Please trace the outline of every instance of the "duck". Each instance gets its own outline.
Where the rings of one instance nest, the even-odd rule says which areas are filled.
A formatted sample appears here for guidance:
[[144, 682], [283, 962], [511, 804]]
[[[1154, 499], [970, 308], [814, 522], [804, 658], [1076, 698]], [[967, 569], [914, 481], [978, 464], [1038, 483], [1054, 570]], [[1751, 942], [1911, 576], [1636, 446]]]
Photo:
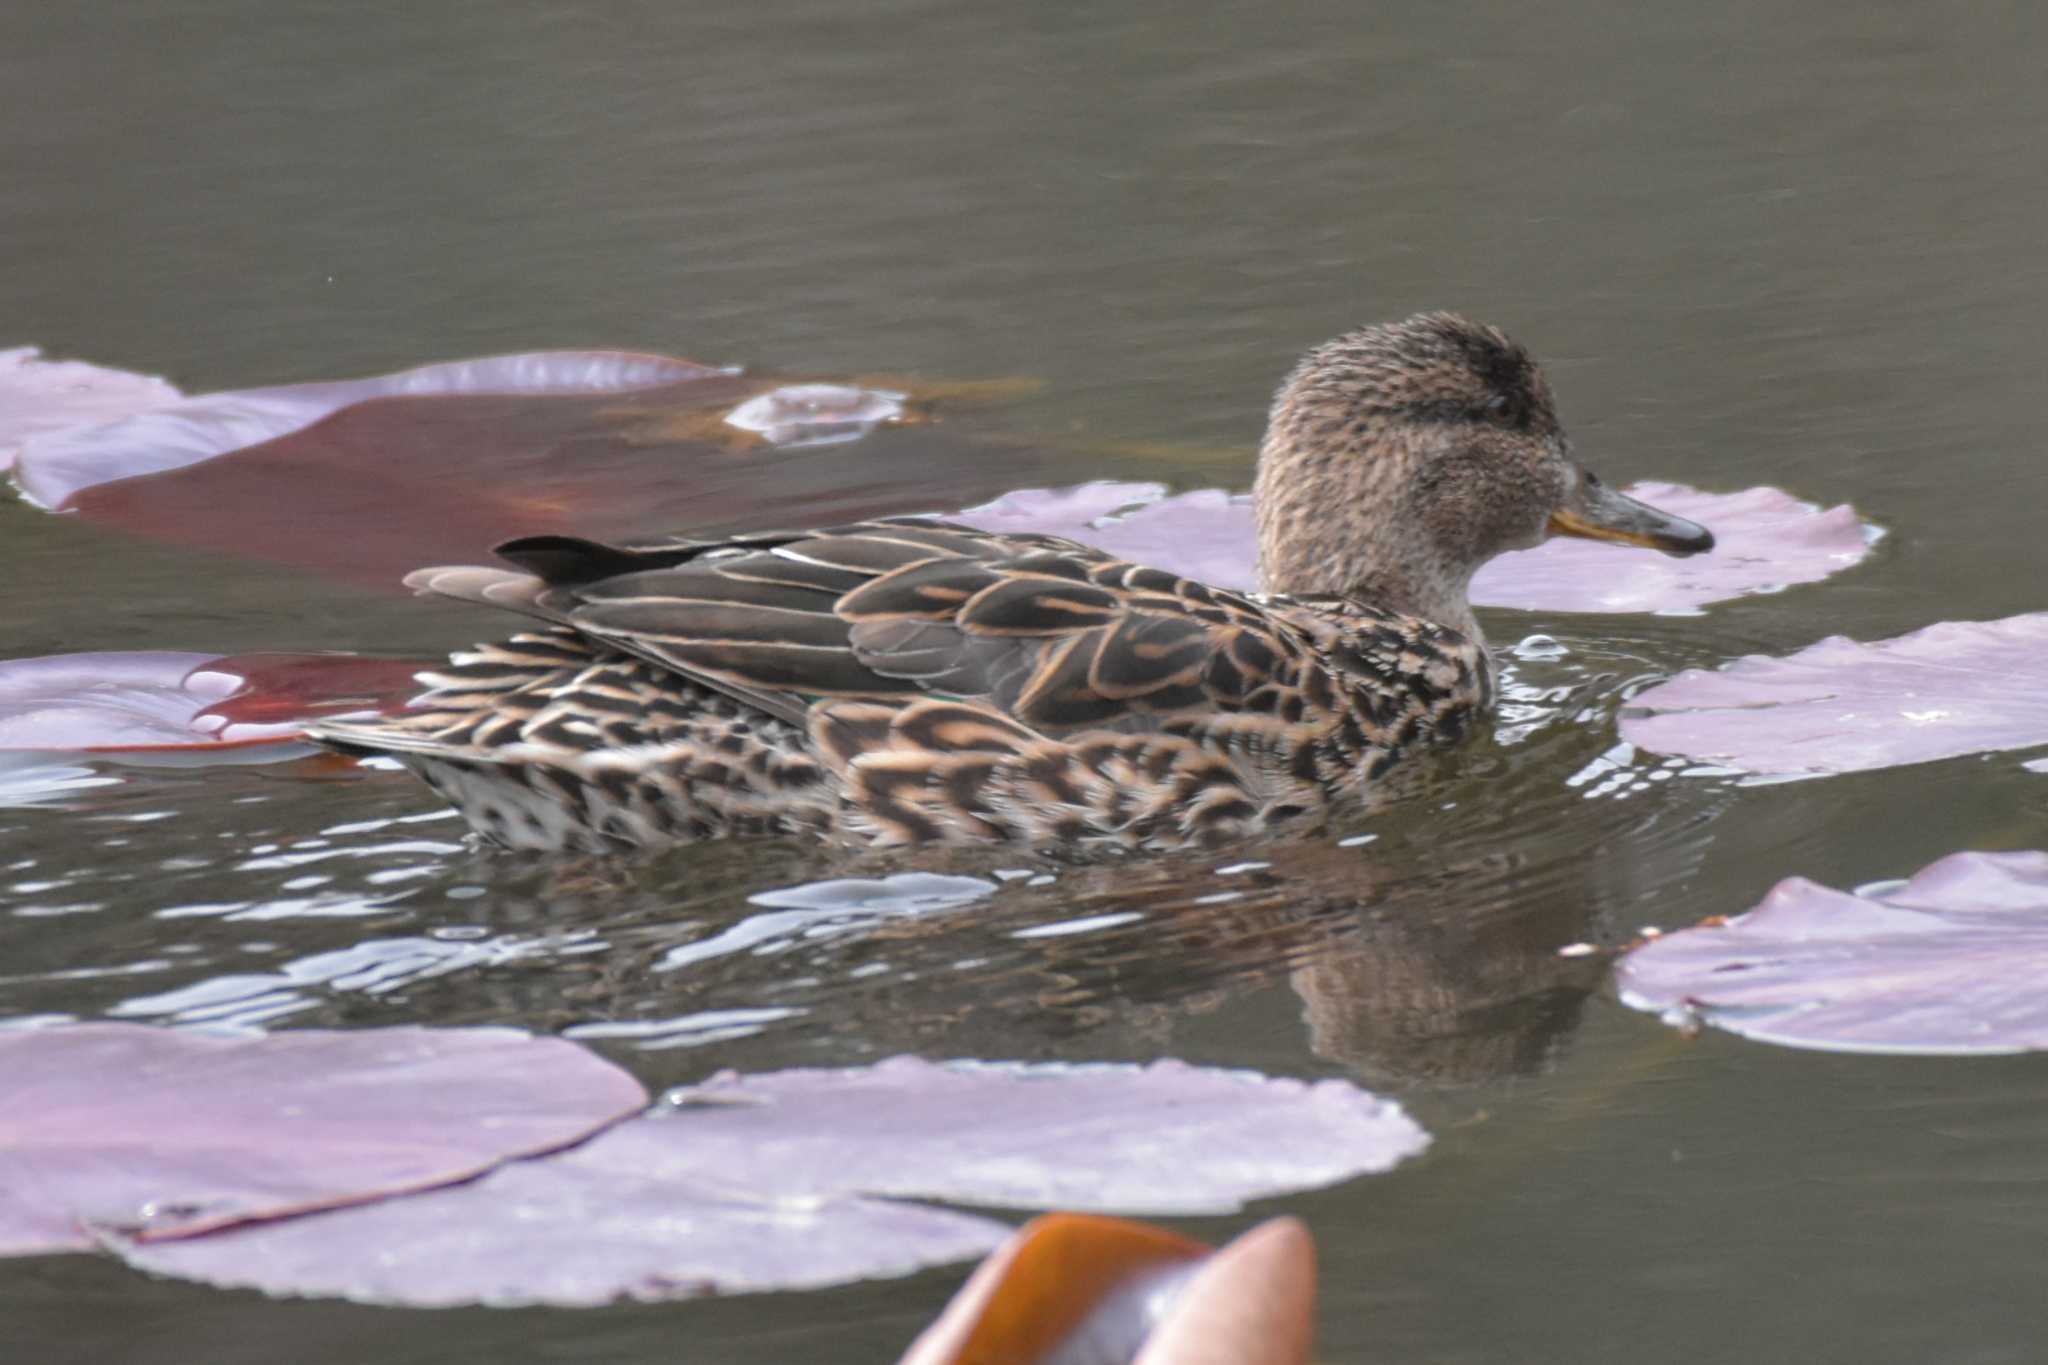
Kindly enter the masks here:
[[533, 624], [418, 675], [425, 691], [395, 716], [319, 722], [308, 737], [341, 754], [395, 758], [453, 805], [485, 843], [512, 849], [609, 854], [741, 836], [796, 836], [859, 849], [946, 842], [1159, 849], [1226, 844], [1376, 806], [1414, 756], [1461, 742], [1491, 713], [1497, 672], [1468, 597], [1473, 574], [1493, 557], [1564, 534], [1689, 555], [1712, 549], [1711, 531], [1609, 488], [1575, 459], [1541, 368], [1503, 331], [1435, 311], [1351, 331], [1307, 352], [1274, 395], [1253, 481], [1260, 591], [1229, 591], [1051, 535], [982, 530], [923, 515], [705, 540], [681, 535], [614, 544], [563, 534], [520, 537], [496, 548], [507, 567], [428, 567], [406, 577], [414, 590], [518, 612]]

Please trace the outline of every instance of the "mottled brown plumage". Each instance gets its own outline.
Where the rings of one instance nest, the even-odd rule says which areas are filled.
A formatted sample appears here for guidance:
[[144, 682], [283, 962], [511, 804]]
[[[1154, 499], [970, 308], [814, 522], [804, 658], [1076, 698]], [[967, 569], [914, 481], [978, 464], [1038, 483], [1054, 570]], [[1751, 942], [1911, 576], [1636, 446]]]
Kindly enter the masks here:
[[1498, 332], [1439, 313], [1355, 333], [1309, 353], [1277, 396], [1257, 478], [1264, 594], [1220, 590], [1049, 536], [993, 534], [915, 517], [706, 543], [680, 539], [616, 547], [560, 536], [511, 541], [499, 553], [519, 569], [425, 569], [407, 580], [420, 590], [503, 606], [541, 621], [537, 630], [456, 656], [404, 716], [321, 726], [314, 736], [345, 752], [394, 754], [451, 799], [486, 839], [513, 847], [604, 850], [741, 834], [810, 833], [858, 845], [966, 839], [1161, 847], [1225, 840], [1371, 801], [1404, 755], [1459, 739], [1492, 703], [1491, 669], [1464, 591], [1484, 560], [1562, 529], [1690, 552], [1712, 543], [1704, 531], [1608, 492], [1570, 461], [1542, 377], [1525, 353]]

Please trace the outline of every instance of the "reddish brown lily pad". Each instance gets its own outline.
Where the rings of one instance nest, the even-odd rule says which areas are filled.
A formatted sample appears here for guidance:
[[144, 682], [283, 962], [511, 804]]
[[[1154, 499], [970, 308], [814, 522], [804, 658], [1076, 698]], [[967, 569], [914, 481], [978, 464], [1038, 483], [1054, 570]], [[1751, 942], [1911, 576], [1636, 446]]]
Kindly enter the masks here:
[[[26, 443], [15, 480], [32, 502], [157, 540], [313, 569], [367, 586], [394, 589], [405, 572], [426, 563], [481, 559], [507, 537], [567, 530], [600, 537], [743, 529], [939, 509], [988, 493], [1033, 461], [1030, 451], [1007, 446], [999, 463], [974, 438], [923, 424], [900, 392], [841, 384], [794, 383], [667, 357], [604, 352], [554, 352], [434, 365], [377, 379], [211, 394], [114, 422], [46, 433]], [[865, 442], [854, 459], [843, 444], [887, 427], [889, 440]]]
[[169, 471], [292, 434], [346, 407], [373, 400], [432, 395], [525, 395], [615, 393], [728, 375], [724, 370], [670, 357], [620, 352], [542, 352], [441, 363], [384, 376], [208, 394], [176, 401], [112, 422], [67, 426], [27, 441], [20, 455], [15, 479], [27, 498], [51, 509], [68, 507], [83, 490], [113, 481]]
[[1755, 773], [1819, 775], [1911, 764], [1979, 752], [2028, 748], [2048, 744], [2048, 612], [1984, 622], [1944, 623], [1892, 639], [1867, 644], [1834, 636], [1783, 658], [1749, 655], [1716, 670], [1689, 670], [1634, 697], [1620, 724], [1623, 737], [1653, 752], [1681, 755]]
[[294, 742], [306, 722], [317, 717], [396, 709], [418, 688], [412, 679], [419, 663], [336, 654], [254, 654], [227, 656], [173, 650], [68, 654], [0, 661], [0, 751], [222, 755]]
[[120, 1230], [141, 1242], [195, 1235], [242, 1223], [377, 1199], [470, 1178], [505, 1161], [570, 1145], [643, 1106], [647, 1095], [631, 1076], [577, 1045], [508, 1029], [395, 1029], [220, 1035], [115, 1023], [95, 1023], [0, 1033], [0, 1066], [9, 1100], [0, 1110], [0, 1255], [89, 1249], [93, 1230]]
[[1843, 893], [1796, 876], [1780, 882], [1758, 907], [1744, 916], [1663, 935], [1627, 953], [1617, 971], [1623, 1001], [1686, 1025], [1704, 1023], [1760, 1041], [1834, 1051], [1954, 1054], [2010, 1053], [2048, 1048], [2048, 998], [2040, 984], [2048, 974], [2048, 852], [1951, 854], [1892, 888]]

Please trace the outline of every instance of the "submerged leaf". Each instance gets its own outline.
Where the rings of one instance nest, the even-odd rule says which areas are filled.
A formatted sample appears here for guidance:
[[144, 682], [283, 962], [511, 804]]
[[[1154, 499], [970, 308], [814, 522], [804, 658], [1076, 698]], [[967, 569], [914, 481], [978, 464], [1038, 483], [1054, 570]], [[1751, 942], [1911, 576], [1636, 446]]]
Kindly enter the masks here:
[[142, 1239], [184, 1237], [240, 1223], [360, 1202], [470, 1178], [514, 1157], [554, 1150], [577, 1141], [645, 1104], [645, 1091], [630, 1075], [574, 1044], [502, 1028], [284, 1032], [272, 1035], [220, 1035], [116, 1023], [92, 1023], [0, 1033], [0, 1074], [6, 1077], [7, 1104], [0, 1108], [0, 1255], [91, 1248], [91, 1229], [124, 1229]]
[[229, 656], [170, 651], [80, 653], [0, 661], [0, 751], [85, 752], [234, 757], [242, 750], [290, 743], [314, 717], [397, 708], [415, 689], [415, 663], [345, 655], [256, 654]]
[[1785, 657], [1745, 656], [1715, 671], [1690, 670], [1631, 699], [1631, 708], [1651, 714], [1625, 714], [1620, 725], [1624, 738], [1654, 752], [1677, 754], [1762, 774], [1826, 774], [1909, 764], [1977, 752], [2048, 745], [2048, 612], [1984, 622], [1944, 623], [1892, 639], [1867, 644], [1834, 636]]
[[1959, 1054], [2007, 1053], [2048, 1048], [2048, 996], [2040, 988], [2048, 972], [2048, 852], [1971, 853], [1946, 856], [1892, 889], [1845, 893], [1796, 877], [1781, 881], [1755, 910], [1736, 919], [1668, 933], [1628, 952], [1617, 970], [1623, 1001], [1686, 1023], [1698, 1020], [1757, 1040], [1835, 1051]]

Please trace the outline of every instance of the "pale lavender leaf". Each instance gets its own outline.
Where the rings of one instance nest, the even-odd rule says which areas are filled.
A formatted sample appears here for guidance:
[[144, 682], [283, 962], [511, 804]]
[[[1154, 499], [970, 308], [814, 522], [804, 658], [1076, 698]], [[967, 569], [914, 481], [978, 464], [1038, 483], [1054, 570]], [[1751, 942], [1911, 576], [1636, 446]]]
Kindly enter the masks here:
[[416, 689], [412, 675], [419, 664], [338, 654], [225, 656], [183, 651], [87, 652], [0, 661], [0, 751], [105, 752], [186, 751], [211, 754], [290, 742], [313, 717], [394, 708]]
[[726, 373], [719, 369], [660, 355], [603, 351], [563, 351], [519, 354], [440, 363], [377, 377], [215, 393], [186, 399], [117, 421], [46, 432], [23, 443], [15, 469], [16, 482], [27, 499], [47, 509], [61, 508], [81, 490], [122, 478], [177, 469], [300, 430], [346, 406], [378, 398], [465, 394], [589, 394], [644, 389]]
[[1867, 644], [1833, 636], [1786, 657], [1745, 656], [1715, 671], [1689, 670], [1634, 697], [1619, 727], [1624, 738], [1650, 751], [1681, 755], [1756, 773], [1821, 774], [1880, 768], [1982, 752], [2048, 745], [2048, 612], [1984, 622], [1943, 623], [1892, 639]]
[[1028, 532], [1062, 536], [1131, 560], [1224, 587], [1248, 590], [1256, 587], [1256, 542], [1249, 495], [1206, 489], [1170, 496], [1161, 484], [1097, 481], [1067, 488], [1019, 490], [950, 518], [960, 523], [995, 532]]
[[2039, 985], [2048, 972], [2048, 852], [1950, 854], [1893, 889], [1846, 894], [1795, 876], [1781, 882], [1747, 915], [1662, 935], [1628, 952], [1617, 970], [1623, 1001], [1687, 1024], [1697, 1020], [1761, 1041], [1821, 1050], [1970, 1055], [2048, 1049], [2048, 998]]
[[368, 1200], [466, 1179], [507, 1160], [572, 1144], [645, 1104], [645, 1091], [630, 1075], [575, 1044], [509, 1029], [392, 1029], [224, 1035], [114, 1023], [92, 1023], [0, 1033], [0, 1074], [6, 1077], [7, 1104], [0, 1108], [0, 1255], [82, 1249], [93, 1245], [87, 1227], [125, 1228], [147, 1238], [186, 1236], [241, 1222]]
[[832, 1194], [849, 1190], [995, 1206], [1189, 1214], [1231, 1212], [1247, 1200], [1384, 1171], [1427, 1146], [1428, 1135], [1397, 1106], [1341, 1081], [1303, 1082], [1161, 1061], [1146, 1065], [937, 1064], [902, 1056], [858, 1071], [797, 1069], [754, 1076], [725, 1074], [666, 1097], [687, 1107], [672, 1117], [649, 1119], [672, 1134], [679, 1168], [741, 1186], [765, 1183], [784, 1193]]
[[1792, 585], [1818, 581], [1862, 561], [1877, 536], [1846, 504], [1824, 510], [1767, 485], [1720, 495], [1677, 484], [1648, 482], [1630, 486], [1628, 495], [1711, 528], [1717, 540], [1714, 551], [1680, 560], [1644, 549], [1556, 536], [1534, 549], [1501, 556], [1481, 570], [1473, 582], [1472, 601], [1483, 606], [1574, 612], [1688, 612], [1721, 600], [1773, 592]]
[[[1714, 602], [1822, 579], [1864, 559], [1877, 534], [1845, 504], [1825, 511], [1770, 486], [1717, 495], [1674, 484], [1643, 483], [1628, 492], [1666, 511], [1709, 525], [1718, 539], [1713, 553], [1680, 560], [1636, 548], [1556, 536], [1532, 550], [1503, 555], [1485, 567], [1474, 580], [1471, 600], [1482, 606], [1570, 612], [1688, 612]], [[1023, 490], [957, 515], [960, 522], [994, 531], [1031, 531], [1060, 535], [1156, 567], [1226, 587], [1256, 587], [1256, 540], [1250, 496], [1205, 489], [1168, 497], [1159, 485], [1102, 482], [1055, 490]]]
[[985, 1204], [1226, 1212], [1251, 1199], [1383, 1170], [1427, 1145], [1427, 1135], [1396, 1106], [1336, 1080], [1310, 1084], [1164, 1062], [1145, 1067], [933, 1063], [898, 1057], [869, 1068], [725, 1076], [672, 1093], [650, 1114], [618, 1125], [572, 1151], [499, 1169], [480, 1181], [410, 1199], [237, 1228], [173, 1246], [113, 1244], [142, 1268], [286, 1294], [332, 1294], [385, 1303], [529, 1302], [564, 1303], [808, 1286], [894, 1273], [987, 1251], [1009, 1230], [979, 1218], [864, 1199], [879, 1194]]
[[1159, 483], [1099, 481], [1059, 488], [1018, 490], [1006, 493], [993, 501], [966, 509], [951, 518], [961, 523], [994, 532], [1028, 532], [1078, 538], [1099, 520], [1157, 502], [1167, 496], [1167, 488]]
[[1100, 520], [1087, 536], [1087, 541], [1133, 562], [1171, 568], [1176, 573], [1220, 586], [1246, 590], [1256, 589], [1257, 547], [1250, 494], [1227, 494], [1219, 490], [1198, 490], [1170, 497], [1120, 516]]
[[622, 1299], [658, 1299], [825, 1286], [900, 1275], [982, 1254], [1005, 1238], [1007, 1226], [974, 1215], [846, 1195], [818, 1198], [719, 1188], [694, 1179], [671, 1145], [636, 1122], [584, 1147], [544, 1161], [513, 1163], [472, 1184], [174, 1243], [112, 1241], [111, 1249], [141, 1270], [280, 1295], [331, 1296], [387, 1305], [442, 1307], [462, 1304], [596, 1306]]
[[0, 351], [0, 473], [11, 469], [22, 445], [32, 437], [89, 423], [97, 425], [174, 402], [183, 396], [177, 388], [161, 378], [106, 368], [75, 360], [56, 361], [43, 358], [38, 347], [21, 347]]

